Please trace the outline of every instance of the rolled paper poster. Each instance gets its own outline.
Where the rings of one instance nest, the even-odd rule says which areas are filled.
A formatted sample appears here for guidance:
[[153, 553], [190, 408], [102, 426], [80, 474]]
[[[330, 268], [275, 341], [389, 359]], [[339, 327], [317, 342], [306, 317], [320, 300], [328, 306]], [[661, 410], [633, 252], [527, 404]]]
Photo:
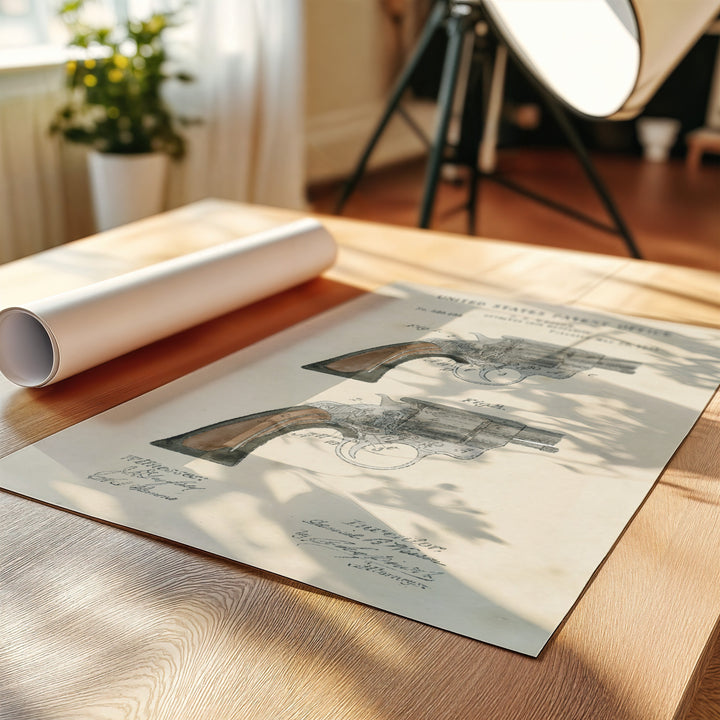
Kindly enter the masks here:
[[318, 221], [307, 218], [267, 231], [234, 240], [76, 289], [0, 311], [0, 371], [11, 381], [24, 387], [41, 387], [54, 383], [150, 343], [287, 289], [316, 277], [333, 264], [337, 251], [334, 239]]

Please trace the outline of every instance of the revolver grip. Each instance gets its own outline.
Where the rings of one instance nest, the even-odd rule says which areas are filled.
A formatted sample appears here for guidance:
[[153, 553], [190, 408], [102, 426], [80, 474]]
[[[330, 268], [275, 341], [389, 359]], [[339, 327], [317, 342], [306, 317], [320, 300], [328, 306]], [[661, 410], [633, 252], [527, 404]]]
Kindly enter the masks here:
[[348, 434], [347, 429], [339, 428], [328, 411], [309, 405], [304, 405], [262, 412], [216, 423], [175, 436], [150, 442], [155, 446], [229, 466], [237, 465], [259, 446], [275, 438], [292, 431], [314, 427], [334, 427], [340, 429], [343, 434]]
[[302, 366], [305, 369], [321, 372], [371, 383], [377, 382], [388, 370], [402, 363], [418, 358], [436, 356], [451, 356], [436, 343], [425, 341], [412, 341], [375, 347], [354, 352]]

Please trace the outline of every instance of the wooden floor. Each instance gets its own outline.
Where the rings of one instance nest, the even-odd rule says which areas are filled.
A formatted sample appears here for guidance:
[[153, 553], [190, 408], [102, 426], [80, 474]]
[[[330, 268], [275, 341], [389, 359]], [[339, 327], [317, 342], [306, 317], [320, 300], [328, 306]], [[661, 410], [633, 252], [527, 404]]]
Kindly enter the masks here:
[[[720, 163], [708, 160], [695, 172], [689, 171], [681, 158], [664, 163], [649, 163], [640, 158], [621, 155], [596, 155], [593, 159], [645, 259], [720, 271]], [[628, 253], [621, 237], [584, 224], [514, 192], [490, 180], [481, 182], [478, 198], [477, 235], [513, 241], [617, 255]], [[593, 217], [604, 224], [610, 223], [601, 203], [574, 156], [565, 150], [500, 150], [497, 170], [512, 180]], [[344, 208], [343, 216], [400, 225], [416, 226], [424, 185], [425, 159], [418, 159], [400, 165], [366, 174]], [[438, 189], [432, 223], [432, 229], [467, 234], [467, 216], [463, 207], [467, 202], [467, 183], [442, 181]], [[342, 182], [310, 188], [311, 208], [316, 212], [333, 213]]]

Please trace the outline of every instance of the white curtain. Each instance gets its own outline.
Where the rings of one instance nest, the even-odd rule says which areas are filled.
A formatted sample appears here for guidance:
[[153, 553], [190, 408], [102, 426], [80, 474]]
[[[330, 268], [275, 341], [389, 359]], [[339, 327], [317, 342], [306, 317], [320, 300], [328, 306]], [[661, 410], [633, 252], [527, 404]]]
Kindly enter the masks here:
[[59, 88], [62, 76], [59, 69], [42, 68], [30, 73], [19, 71], [8, 71], [0, 77], [0, 263], [61, 243], [65, 238], [65, 203], [63, 195], [62, 170], [58, 145], [49, 136], [47, 130], [53, 110], [60, 99]]
[[[210, 197], [295, 208], [304, 208], [304, 51], [303, 0], [195, 0], [189, 11], [188, 22], [178, 31], [179, 69], [189, 70], [197, 79], [192, 84], [170, 87], [169, 99], [180, 113], [200, 120], [199, 124], [181, 130], [188, 140], [188, 153], [181, 163], [172, 163], [167, 208]], [[82, 153], [78, 146], [64, 145], [45, 131], [61, 99], [62, 70], [59, 66], [0, 73], [0, 263], [91, 233], [92, 217]], [[137, 10], [132, 0], [130, 10]]]
[[171, 173], [170, 204], [174, 206], [209, 196], [294, 208], [304, 207], [304, 37], [302, 0], [206, 0], [198, 3], [184, 41], [192, 50], [189, 58], [197, 79], [195, 83], [173, 89], [169, 96], [180, 112], [199, 119], [199, 123], [184, 130], [189, 140], [187, 158]]

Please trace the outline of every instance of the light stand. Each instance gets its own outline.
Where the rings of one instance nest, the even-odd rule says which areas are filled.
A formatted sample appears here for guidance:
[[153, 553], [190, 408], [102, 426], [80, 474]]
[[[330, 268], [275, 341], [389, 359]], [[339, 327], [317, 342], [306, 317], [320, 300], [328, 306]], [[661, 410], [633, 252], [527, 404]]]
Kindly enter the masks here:
[[[397, 80], [384, 111], [336, 205], [336, 212], [340, 213], [362, 177], [372, 152], [396, 110], [408, 121], [400, 106], [401, 100], [409, 86], [414, 73], [425, 54], [435, 33], [445, 25], [448, 38], [437, 99], [438, 113], [434, 142], [431, 142], [418, 224], [423, 229], [430, 225], [441, 167], [444, 163], [471, 164], [468, 208], [468, 227], [471, 234], [475, 232], [477, 205], [478, 182], [481, 177], [493, 180], [529, 198], [595, 227], [619, 235], [624, 241], [630, 255], [636, 258], [642, 257], [630, 232], [593, 164], [579, 136], [561, 105], [534, 77], [530, 77], [569, 143], [613, 223], [606, 225], [570, 207], [526, 189], [494, 172], [487, 172], [477, 167], [477, 159], [481, 136], [479, 124], [472, 132], [471, 144], [474, 149], [471, 161], [461, 162], [451, 154], [453, 149], [448, 143], [447, 137], [457, 87], [458, 75], [463, 53], [483, 42], [480, 48], [485, 78], [491, 77], [495, 54], [495, 44], [503, 42], [494, 31], [484, 36], [478, 36], [475, 29], [479, 21], [486, 20], [482, 0], [436, 0], [409, 60]], [[483, 121], [487, 122], [488, 92], [484, 86]], [[418, 128], [410, 121], [413, 131], [419, 132]]]

